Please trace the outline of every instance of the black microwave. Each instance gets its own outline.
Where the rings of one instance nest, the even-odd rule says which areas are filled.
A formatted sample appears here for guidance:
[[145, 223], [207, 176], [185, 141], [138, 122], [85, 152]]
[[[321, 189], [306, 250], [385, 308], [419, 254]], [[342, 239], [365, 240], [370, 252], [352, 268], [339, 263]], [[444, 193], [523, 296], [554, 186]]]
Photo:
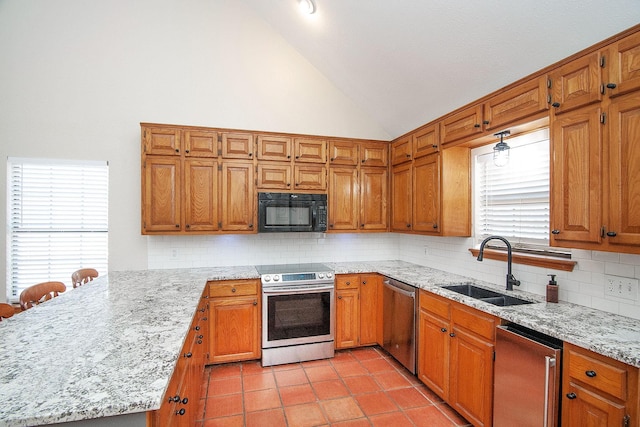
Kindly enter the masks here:
[[323, 194], [266, 193], [258, 193], [258, 232], [325, 232], [327, 228], [327, 196]]

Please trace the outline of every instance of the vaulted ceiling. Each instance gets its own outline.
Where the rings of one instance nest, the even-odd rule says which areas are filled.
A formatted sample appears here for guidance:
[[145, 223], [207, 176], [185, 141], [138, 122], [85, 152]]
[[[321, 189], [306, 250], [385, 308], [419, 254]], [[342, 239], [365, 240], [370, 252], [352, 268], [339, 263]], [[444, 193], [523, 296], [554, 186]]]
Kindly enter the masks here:
[[315, 14], [303, 16], [298, 9], [296, 0], [244, 0], [290, 44], [363, 110], [380, 123], [392, 139], [504, 86], [626, 29], [640, 23], [640, 0], [314, 0], [318, 9]]

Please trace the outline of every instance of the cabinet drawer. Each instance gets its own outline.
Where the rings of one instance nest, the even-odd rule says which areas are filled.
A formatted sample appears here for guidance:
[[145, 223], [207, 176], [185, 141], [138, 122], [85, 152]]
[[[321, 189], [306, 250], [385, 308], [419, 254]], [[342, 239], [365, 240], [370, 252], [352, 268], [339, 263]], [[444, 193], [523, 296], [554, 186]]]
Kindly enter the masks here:
[[209, 289], [209, 293], [210, 297], [226, 297], [235, 296], [258, 295], [258, 285], [257, 281], [226, 281], [224, 282], [210, 282]]
[[357, 289], [359, 285], [359, 275], [337, 275], [336, 278], [336, 283], [335, 285], [336, 289]]
[[420, 308], [438, 316], [449, 321], [450, 317], [450, 302], [447, 300], [434, 295], [425, 291], [420, 291], [419, 300]]
[[568, 368], [568, 374], [572, 378], [622, 400], [627, 400], [627, 370], [622, 367], [614, 366], [614, 364], [606, 361], [600, 360], [578, 351], [572, 348], [567, 353], [569, 359]]
[[464, 328], [492, 341], [496, 340], [495, 339], [496, 318], [474, 310], [456, 304], [452, 308], [452, 322], [456, 325]]

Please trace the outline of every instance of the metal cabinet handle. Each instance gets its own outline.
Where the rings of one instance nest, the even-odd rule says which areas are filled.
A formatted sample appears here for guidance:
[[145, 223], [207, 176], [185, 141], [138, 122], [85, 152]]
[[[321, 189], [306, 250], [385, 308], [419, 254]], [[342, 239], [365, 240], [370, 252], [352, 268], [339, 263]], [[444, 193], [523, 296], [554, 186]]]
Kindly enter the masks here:
[[616, 237], [617, 235], [617, 233], [613, 231], [610, 231], [606, 233], [608, 237]]
[[232, 288], [231, 291], [233, 293], [237, 292], [236, 291], [236, 288]]
[[589, 371], [585, 371], [585, 374], [586, 376], [592, 378], [597, 376], [596, 372], [592, 370], [587, 370]]
[[447, 329], [443, 327], [444, 328], [439, 329], [442, 330], [440, 331], [444, 333], [448, 330]]
[[180, 415], [181, 416], [185, 414], [186, 412], [184, 408], [179, 409], [181, 410], [175, 412], [176, 415]]
[[609, 83], [605, 86], [610, 89], [614, 89], [618, 86], [614, 83]]
[[552, 106], [556, 108], [560, 107], [560, 103], [559, 102], [555, 102], [551, 104], [553, 105]]
[[555, 235], [556, 235], [560, 234], [560, 230], [556, 229], [555, 229], [550, 232]]
[[338, 299], [342, 299], [342, 296], [340, 295], [339, 294]]
[[455, 337], [456, 336], [454, 332], [453, 332], [448, 335], [451, 337]]
[[567, 398], [572, 400], [577, 398], [577, 395], [575, 393], [571, 392], [566, 395]]
[[254, 300], [253, 305], [256, 306], [257, 306], [257, 300]]

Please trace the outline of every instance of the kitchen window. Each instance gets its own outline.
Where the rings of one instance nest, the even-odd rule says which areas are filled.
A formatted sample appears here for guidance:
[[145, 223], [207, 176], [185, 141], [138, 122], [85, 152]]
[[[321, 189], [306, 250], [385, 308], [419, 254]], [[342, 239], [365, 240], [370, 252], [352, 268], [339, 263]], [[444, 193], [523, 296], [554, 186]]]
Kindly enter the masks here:
[[106, 274], [108, 262], [108, 163], [104, 161], [75, 161], [23, 158], [9, 158], [7, 168], [8, 173], [7, 258], [7, 300], [16, 303], [23, 289], [34, 284], [47, 281], [60, 281], [71, 287], [71, 275], [76, 269], [89, 267], [97, 269], [102, 274]]
[[477, 246], [488, 236], [497, 235], [504, 237], [512, 244], [513, 251], [566, 257], [563, 252], [549, 246], [548, 234], [550, 221], [549, 190], [550, 169], [549, 130], [546, 128], [504, 140], [510, 147], [509, 162], [504, 166], [496, 166], [493, 161], [494, 144], [481, 147], [472, 151], [474, 162], [474, 235]]

